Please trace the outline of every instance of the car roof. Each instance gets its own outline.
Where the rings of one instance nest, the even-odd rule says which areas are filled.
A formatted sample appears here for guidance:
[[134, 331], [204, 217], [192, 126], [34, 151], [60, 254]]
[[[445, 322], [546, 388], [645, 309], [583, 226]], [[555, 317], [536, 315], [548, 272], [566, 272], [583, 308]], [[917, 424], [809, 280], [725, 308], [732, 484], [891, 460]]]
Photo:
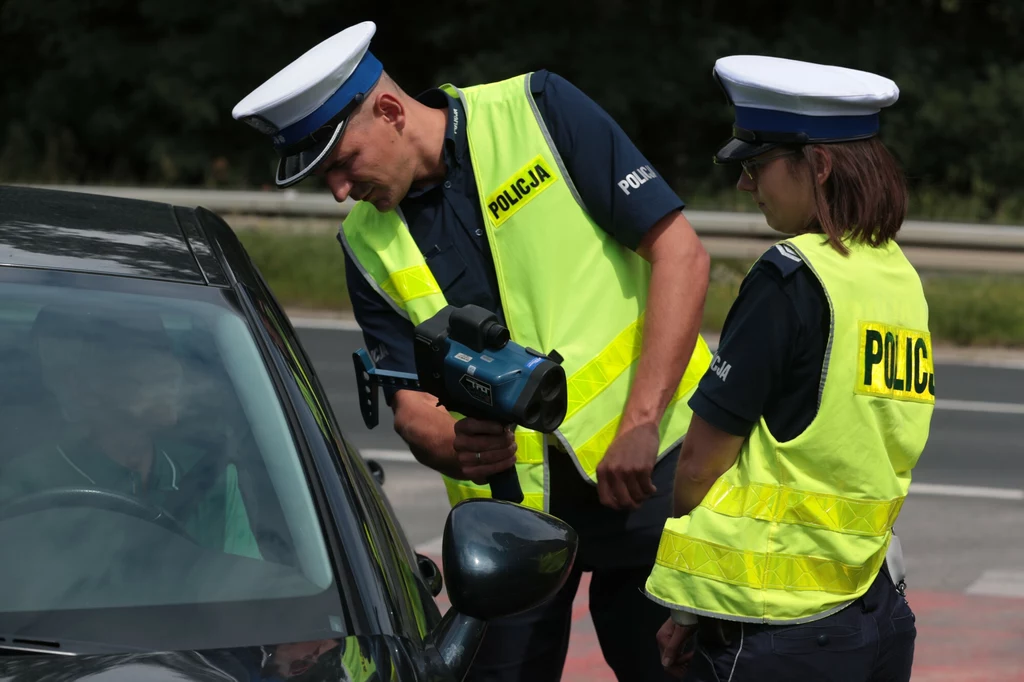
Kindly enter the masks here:
[[198, 284], [227, 285], [222, 264], [215, 255], [195, 209], [154, 202], [81, 192], [32, 187], [0, 185], [0, 266], [32, 267], [144, 278]]

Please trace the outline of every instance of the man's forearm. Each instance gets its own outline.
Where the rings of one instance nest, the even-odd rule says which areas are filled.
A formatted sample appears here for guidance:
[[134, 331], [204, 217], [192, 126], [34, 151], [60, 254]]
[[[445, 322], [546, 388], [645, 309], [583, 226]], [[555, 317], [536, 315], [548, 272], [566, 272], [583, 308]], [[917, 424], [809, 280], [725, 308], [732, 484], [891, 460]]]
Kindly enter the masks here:
[[658, 236], [648, 253], [652, 269], [644, 325], [642, 347], [635, 378], [624, 412], [623, 425], [658, 424], [677, 389], [695, 346], [702, 318], [708, 279], [709, 257], [690, 227], [680, 213]]

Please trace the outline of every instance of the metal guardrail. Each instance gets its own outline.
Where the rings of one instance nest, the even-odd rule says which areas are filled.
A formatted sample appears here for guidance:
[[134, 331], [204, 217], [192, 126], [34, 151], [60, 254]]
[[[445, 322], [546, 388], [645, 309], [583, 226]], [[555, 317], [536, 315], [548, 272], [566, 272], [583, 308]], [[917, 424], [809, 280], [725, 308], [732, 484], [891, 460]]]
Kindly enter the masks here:
[[[902, 227], [898, 240], [912, 262], [921, 267], [955, 270], [994, 270], [1024, 273], [1024, 226], [1012, 226], [909, 220]], [[294, 216], [343, 219], [353, 202], [338, 203], [326, 192], [301, 192], [294, 190], [247, 191], [90, 186], [44, 186], [51, 188], [156, 201], [185, 206], [203, 206], [219, 214]], [[769, 228], [760, 213], [747, 213], [686, 210], [687, 217], [712, 255], [739, 258], [754, 258], [780, 236]]]
[[326, 191], [316, 192], [299, 192], [294, 189], [259, 191], [218, 190], [132, 187], [30, 185], [41, 188], [72, 191], [137, 199], [190, 207], [203, 206], [219, 214], [280, 215], [312, 217], [344, 217], [354, 202], [348, 201], [340, 205]]
[[[1024, 252], [1024, 226], [1009, 226], [931, 221], [907, 220], [901, 228], [899, 238], [900, 244], [928, 246], [960, 246], [978, 249], [1012, 249]], [[698, 232], [710, 234], [772, 238], [777, 238], [778, 234], [769, 228], [760, 213], [732, 213], [686, 210], [685, 214]]]

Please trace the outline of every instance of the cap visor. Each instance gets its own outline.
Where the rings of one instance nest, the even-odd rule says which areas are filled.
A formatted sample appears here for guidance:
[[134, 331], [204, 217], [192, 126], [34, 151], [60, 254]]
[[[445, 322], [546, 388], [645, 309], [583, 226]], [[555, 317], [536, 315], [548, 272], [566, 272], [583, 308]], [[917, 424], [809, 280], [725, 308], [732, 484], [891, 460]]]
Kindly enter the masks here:
[[735, 138], [731, 138], [716, 154], [714, 158], [715, 162], [721, 164], [727, 164], [747, 160], [774, 148], [778, 147], [779, 143], [751, 143]]
[[334, 131], [328, 139], [298, 153], [282, 157], [279, 161], [275, 178], [276, 186], [281, 187], [287, 187], [297, 183], [306, 178], [326, 159], [337, 146], [348, 123], [350, 116], [337, 125]]

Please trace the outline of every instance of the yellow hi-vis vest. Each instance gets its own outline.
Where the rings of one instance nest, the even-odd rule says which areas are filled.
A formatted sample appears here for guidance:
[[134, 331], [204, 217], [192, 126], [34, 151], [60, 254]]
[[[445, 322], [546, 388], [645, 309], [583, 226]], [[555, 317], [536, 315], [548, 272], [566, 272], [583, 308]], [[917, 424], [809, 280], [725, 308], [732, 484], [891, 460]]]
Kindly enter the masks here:
[[[460, 90], [443, 86], [464, 105], [466, 132], [505, 319], [512, 341], [545, 352], [556, 350], [563, 356], [568, 383], [568, 414], [555, 436], [572, 458], [582, 475], [596, 482], [596, 469], [616, 433], [635, 373], [640, 352], [650, 273], [650, 263], [617, 242], [590, 219], [535, 105], [527, 74], [500, 82]], [[370, 203], [358, 202], [345, 219], [340, 234], [342, 244], [367, 279], [399, 313], [416, 325], [434, 315], [446, 305], [444, 296], [408, 230], [400, 210], [380, 214]], [[661, 423], [661, 457], [684, 437], [692, 414], [686, 402], [712, 358], [703, 338], [698, 337], [689, 365]], [[526, 506], [548, 510], [545, 434], [517, 428], [517, 470]], [[489, 487], [444, 477], [450, 502], [490, 495]]]
[[818, 619], [839, 610], [866, 592], [885, 560], [893, 526], [910, 486], [911, 472], [925, 446], [935, 399], [932, 349], [928, 327], [928, 309], [919, 277], [894, 241], [877, 248], [851, 243], [848, 257], [837, 253], [819, 233], [790, 238], [773, 247], [805, 262], [821, 282], [830, 306], [831, 329], [822, 372], [817, 415], [803, 433], [786, 443], [775, 439], [763, 418], [753, 427], [736, 461], [689, 515], [666, 521], [654, 569], [645, 586], [649, 597], [671, 608], [730, 620], [765, 623], [793, 623]]

